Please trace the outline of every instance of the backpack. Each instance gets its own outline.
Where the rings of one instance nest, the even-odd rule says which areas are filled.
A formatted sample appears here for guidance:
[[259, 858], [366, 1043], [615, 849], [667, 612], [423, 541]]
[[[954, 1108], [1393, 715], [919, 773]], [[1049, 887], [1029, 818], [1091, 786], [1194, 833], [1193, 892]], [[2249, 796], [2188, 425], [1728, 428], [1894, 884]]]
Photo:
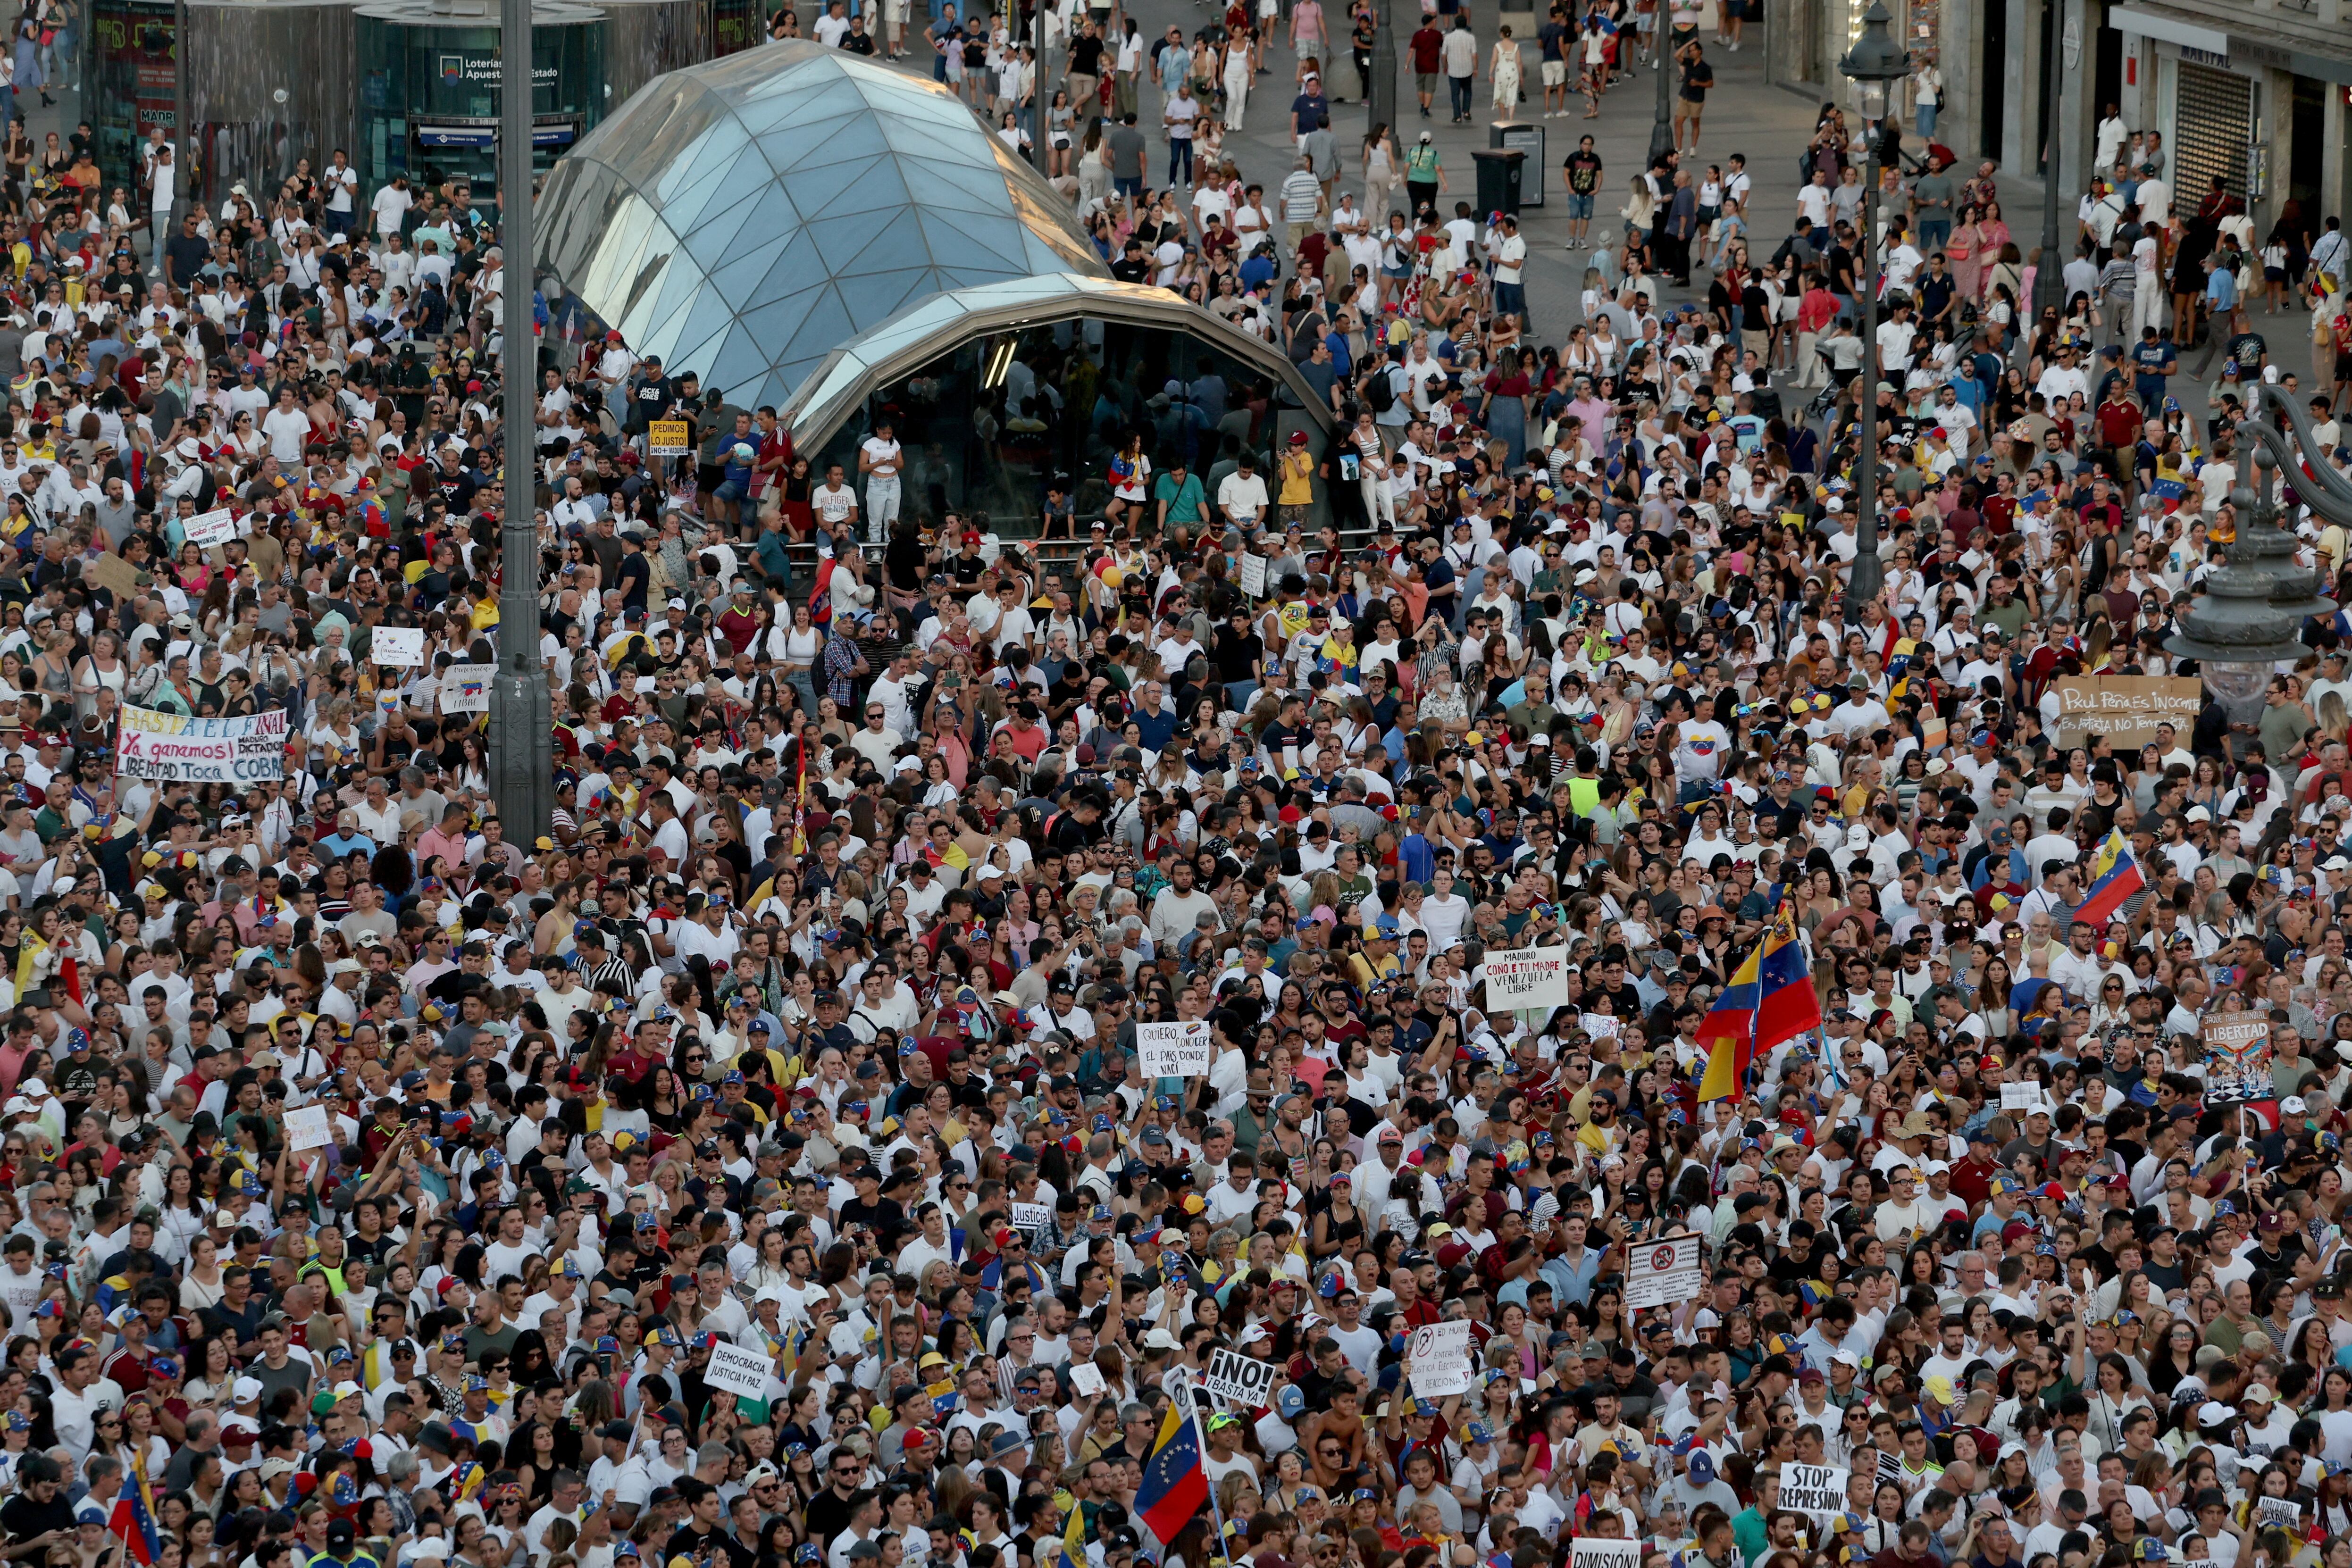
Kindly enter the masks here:
[[1378, 371], [1368, 380], [1365, 390], [1366, 402], [1376, 414], [1388, 412], [1394, 405], [1395, 392], [1392, 378], [1396, 367], [1383, 363]]

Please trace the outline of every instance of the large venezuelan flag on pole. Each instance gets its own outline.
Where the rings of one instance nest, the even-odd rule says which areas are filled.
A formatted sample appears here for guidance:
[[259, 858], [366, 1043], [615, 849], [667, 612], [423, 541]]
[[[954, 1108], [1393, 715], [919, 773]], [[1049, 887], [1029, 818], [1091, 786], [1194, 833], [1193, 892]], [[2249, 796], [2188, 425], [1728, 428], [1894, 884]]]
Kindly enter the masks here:
[[[1186, 1523], [1210, 1503], [1208, 1484], [1197, 1426], [1183, 1410], [1192, 1395], [1185, 1389], [1171, 1404], [1144, 1469], [1133, 1510], [1162, 1543], [1171, 1542]], [[1077, 1559], [1081, 1568], [1086, 1559], [1082, 1551]]]
[[2121, 831], [2112, 831], [2094, 862], [2093, 880], [2084, 903], [2072, 918], [2100, 927], [2147, 883]]
[[1801, 943], [1785, 903], [1758, 946], [1743, 962], [1698, 1029], [1697, 1042], [1708, 1054], [1697, 1092], [1701, 1103], [1732, 1097], [1741, 1092], [1751, 1065], [1772, 1048], [1820, 1026], [1822, 1020]]

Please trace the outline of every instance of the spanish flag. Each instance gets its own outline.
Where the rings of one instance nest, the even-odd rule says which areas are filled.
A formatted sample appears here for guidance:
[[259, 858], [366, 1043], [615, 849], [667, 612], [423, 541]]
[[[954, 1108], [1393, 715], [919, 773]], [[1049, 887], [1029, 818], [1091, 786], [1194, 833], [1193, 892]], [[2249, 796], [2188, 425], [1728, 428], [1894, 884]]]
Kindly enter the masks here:
[[1698, 1029], [1697, 1043], [1708, 1055], [1697, 1092], [1701, 1103], [1739, 1095], [1753, 1064], [1770, 1049], [1820, 1026], [1822, 1020], [1800, 938], [1785, 903], [1756, 948], [1748, 955]]

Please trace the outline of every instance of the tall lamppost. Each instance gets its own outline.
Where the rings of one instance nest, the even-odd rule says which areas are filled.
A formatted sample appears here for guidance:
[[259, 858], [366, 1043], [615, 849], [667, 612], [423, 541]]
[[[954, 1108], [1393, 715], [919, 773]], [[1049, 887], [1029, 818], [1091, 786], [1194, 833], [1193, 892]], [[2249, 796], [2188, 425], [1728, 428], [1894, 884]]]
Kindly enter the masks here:
[[2047, 0], [2048, 49], [2044, 113], [2048, 128], [2045, 141], [2043, 218], [2042, 246], [2034, 291], [2035, 311], [2062, 305], [2063, 257], [2060, 253], [2060, 188], [2063, 140], [2061, 128], [2061, 87], [2069, 68], [2065, 47], [2066, 0]]
[[1875, 349], [1877, 265], [1874, 210], [1882, 138], [1888, 129], [1890, 85], [1909, 76], [1909, 57], [1891, 35], [1890, 16], [1883, 0], [1874, 0], [1864, 16], [1862, 33], [1838, 65], [1842, 74], [1855, 84], [1864, 127], [1867, 158], [1859, 236], [1861, 270], [1857, 284], [1863, 298], [1863, 371], [1860, 377], [1855, 462], [1856, 553], [1851, 568], [1846, 601], [1847, 619], [1858, 619], [1859, 607], [1875, 601], [1883, 589], [1884, 572], [1878, 551], [1876, 523], [1876, 437], [1874, 420], [1879, 375]]
[[[2252, 449], [2253, 478], [2231, 492], [2239, 520], [2223, 565], [2210, 574], [2165, 648], [2177, 657], [2195, 660], [2204, 686], [2231, 725], [2252, 725], [2259, 719], [2275, 664], [2299, 658], [2305, 650], [2297, 634], [2306, 617], [2333, 613], [2335, 602], [2317, 596], [2313, 572], [2296, 563], [2294, 541], [2283, 523], [2273, 494], [2284, 468], [2294, 497], [2326, 520], [2352, 527], [2352, 486], [2335, 475], [2319, 454], [2319, 444], [2294, 398], [2272, 383], [2255, 387], [2252, 412], [2236, 428], [2241, 444]], [[2231, 737], [2231, 754], [2242, 753], [2242, 742]]]
[[1368, 96], [1368, 134], [1374, 126], [1387, 125], [1402, 148], [1404, 140], [1398, 118], [1397, 81], [1398, 63], [1391, 0], [1376, 0], [1375, 30], [1372, 49], [1370, 92]]
[[1654, 170], [1674, 146], [1671, 120], [1671, 103], [1674, 73], [1670, 68], [1672, 52], [1672, 26], [1667, 1], [1661, 0], [1655, 9], [1653, 50], [1653, 64], [1656, 78], [1655, 104], [1648, 166]]
[[502, 336], [504, 505], [502, 509], [499, 615], [488, 738], [496, 801], [508, 841], [526, 847], [550, 831], [553, 797], [551, 702], [541, 648], [540, 565], [535, 497], [535, 414], [538, 393], [532, 217], [533, 181], [533, 98], [532, 0], [503, 0], [501, 24], [501, 110], [499, 139], [499, 237], [504, 287]]

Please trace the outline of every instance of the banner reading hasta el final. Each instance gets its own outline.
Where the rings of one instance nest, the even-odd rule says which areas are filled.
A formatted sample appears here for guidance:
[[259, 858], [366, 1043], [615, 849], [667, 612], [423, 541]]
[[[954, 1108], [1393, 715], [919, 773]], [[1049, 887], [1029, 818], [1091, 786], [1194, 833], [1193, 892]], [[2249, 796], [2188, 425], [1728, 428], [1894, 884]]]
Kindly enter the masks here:
[[119, 776], [173, 781], [236, 783], [282, 779], [289, 718], [283, 709], [234, 717], [194, 717], [166, 711], [128, 706], [121, 710], [115, 770]]

